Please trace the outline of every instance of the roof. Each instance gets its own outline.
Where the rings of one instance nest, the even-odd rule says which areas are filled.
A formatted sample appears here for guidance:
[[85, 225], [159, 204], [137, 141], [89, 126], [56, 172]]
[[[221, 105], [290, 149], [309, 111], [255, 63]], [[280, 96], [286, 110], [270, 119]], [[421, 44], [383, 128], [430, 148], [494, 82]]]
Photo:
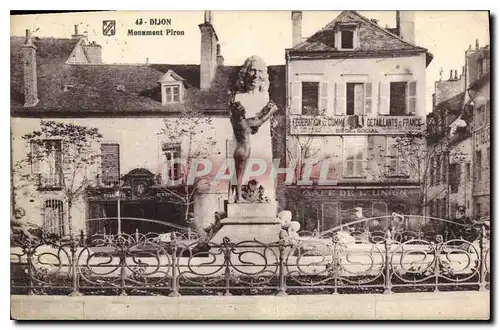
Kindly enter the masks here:
[[[210, 90], [200, 90], [200, 65], [154, 64], [64, 64], [79, 40], [65, 39], [40, 39], [37, 43], [37, 71], [39, 103], [35, 107], [25, 108], [24, 105], [22, 64], [20, 51], [25, 38], [12, 37], [10, 41], [13, 45], [11, 51], [11, 70], [13, 78], [11, 82], [11, 104], [14, 114], [20, 116], [44, 116], [52, 115], [73, 117], [77, 116], [121, 114], [154, 114], [175, 113], [187, 107], [203, 111], [219, 112], [225, 114], [230, 90], [238, 74], [240, 66], [222, 66], [218, 67]], [[186, 87], [185, 100], [182, 104], [174, 104], [162, 105], [160, 88], [158, 82], [169, 70], [182, 77]], [[285, 106], [285, 65], [268, 67], [271, 83], [270, 96], [277, 104]], [[116, 90], [119, 85], [124, 86], [123, 90]]]
[[[333, 20], [306, 40], [287, 50], [287, 54], [292, 57], [299, 56], [305, 56], [320, 57], [312, 53], [324, 53], [319, 55], [328, 57], [326, 58], [342, 58], [347, 56], [356, 57], [376, 56], [405, 55], [411, 55], [425, 52], [427, 56], [427, 66], [431, 61], [433, 57], [425, 48], [416, 46], [402, 39], [394, 33], [398, 29], [385, 29], [355, 11], [344, 11]], [[359, 48], [355, 51], [345, 51], [336, 49], [334, 43], [334, 32], [336, 26], [343, 23], [356, 23], [359, 27]]]
[[462, 92], [436, 105], [436, 109], [445, 109], [452, 112], [461, 112], [463, 108], [465, 97], [465, 92]]

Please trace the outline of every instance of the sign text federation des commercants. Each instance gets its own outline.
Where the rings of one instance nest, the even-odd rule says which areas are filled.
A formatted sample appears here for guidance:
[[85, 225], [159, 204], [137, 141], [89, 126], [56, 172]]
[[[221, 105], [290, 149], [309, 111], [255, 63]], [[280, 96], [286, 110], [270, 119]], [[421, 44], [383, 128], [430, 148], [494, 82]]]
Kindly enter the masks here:
[[410, 131], [417, 130], [421, 128], [423, 124], [423, 118], [415, 116], [337, 116], [290, 116], [290, 134], [317, 134], [321, 135], [350, 134], [382, 134], [404, 134]]

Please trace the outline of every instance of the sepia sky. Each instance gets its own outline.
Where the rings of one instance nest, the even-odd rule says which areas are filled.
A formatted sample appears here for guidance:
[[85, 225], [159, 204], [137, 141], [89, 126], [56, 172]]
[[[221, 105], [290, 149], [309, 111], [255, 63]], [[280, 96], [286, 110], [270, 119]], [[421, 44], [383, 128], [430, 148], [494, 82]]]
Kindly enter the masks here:
[[[200, 64], [200, 32], [198, 26], [203, 20], [203, 11], [173, 11], [167, 12], [155, 11], [123, 12], [107, 12], [11, 16], [11, 35], [23, 36], [26, 29], [33, 30], [38, 37], [70, 37], [74, 30], [74, 25], [78, 23], [80, 33], [87, 31], [89, 40], [97, 42], [103, 47], [103, 63], [145, 63], [147, 57], [151, 63], [186, 64]], [[427, 71], [427, 87], [428, 93], [426, 103], [430, 112], [431, 98], [434, 88], [434, 81], [439, 79], [439, 71], [443, 69], [443, 79], [449, 79], [449, 70], [456, 70], [460, 73], [464, 64], [465, 52], [469, 45], [474, 46], [477, 38], [481, 47], [489, 43], [489, 23], [488, 12], [461, 11], [415, 11], [415, 40], [417, 45], [426, 48], [435, 56]], [[290, 11], [213, 11], [213, 20], [226, 65], [241, 65], [247, 56], [255, 54], [265, 59], [268, 64], [285, 64], [284, 49], [291, 47], [292, 35]], [[184, 32], [184, 36], [127, 36], [127, 29], [152, 29], [151, 25], [135, 25], [138, 17], [148, 21], [152, 18], [171, 18], [172, 26], [154, 26], [153, 30], [169, 28]], [[306, 38], [323, 27], [338, 15], [340, 11], [303, 11], [302, 36]], [[364, 17], [377, 19], [380, 26], [395, 27], [395, 11], [359, 11]], [[118, 26], [114, 37], [102, 36], [102, 20], [116, 20]]]

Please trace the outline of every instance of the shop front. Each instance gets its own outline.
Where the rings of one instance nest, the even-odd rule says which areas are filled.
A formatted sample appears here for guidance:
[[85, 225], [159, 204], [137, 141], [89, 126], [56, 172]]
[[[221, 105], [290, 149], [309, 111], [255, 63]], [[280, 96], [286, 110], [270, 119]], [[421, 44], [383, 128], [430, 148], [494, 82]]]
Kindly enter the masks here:
[[173, 230], [190, 227], [186, 220], [186, 205], [174, 199], [183, 192], [172, 190], [176, 187], [171, 187], [167, 190], [155, 181], [154, 176], [151, 172], [145, 169], [136, 169], [124, 176], [121, 186], [100, 186], [89, 189], [87, 196], [87, 218], [86, 229], [88, 235], [103, 234], [115, 234], [119, 232], [129, 234], [139, 233], [143, 234], [152, 233], [162, 233]]
[[294, 211], [295, 217], [301, 224], [301, 230], [313, 231], [316, 230], [321, 232], [355, 220], [355, 208], [362, 207], [362, 215], [366, 218], [385, 216], [390, 215], [394, 212], [401, 214], [416, 214], [418, 209], [417, 204], [420, 191], [418, 187], [333, 187], [291, 187], [287, 190], [288, 198], [288, 208]]

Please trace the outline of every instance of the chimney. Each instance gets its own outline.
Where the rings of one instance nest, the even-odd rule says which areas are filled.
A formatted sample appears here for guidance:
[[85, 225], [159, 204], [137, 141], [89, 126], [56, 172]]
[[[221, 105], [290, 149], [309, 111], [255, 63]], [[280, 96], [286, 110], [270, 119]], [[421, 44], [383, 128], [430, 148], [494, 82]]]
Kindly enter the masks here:
[[475, 50], [479, 50], [479, 43], [478, 39], [476, 39]]
[[102, 47], [94, 42], [91, 43], [83, 46], [88, 57], [90, 61], [90, 64], [102, 64]]
[[399, 32], [399, 36], [405, 41], [414, 44], [415, 42], [414, 13], [414, 11], [396, 11], [396, 27]]
[[450, 70], [450, 75], [449, 80], [452, 80], [453, 78], [453, 70]]
[[79, 39], [85, 36], [82, 36], [84, 35], [79, 34], [78, 27], [78, 25], [74, 25], [74, 33], [71, 37], [74, 39]]
[[400, 27], [401, 29], [400, 20], [400, 11], [396, 11], [396, 26], [397, 34], [400, 35]]
[[216, 50], [217, 58], [216, 63], [217, 61], [217, 66], [223, 66], [224, 64], [224, 58], [221, 52], [220, 44], [217, 44]]
[[205, 11], [204, 18], [204, 23], [200, 24], [199, 26], [201, 33], [201, 49], [200, 72], [200, 89], [209, 89], [213, 78], [215, 74], [217, 63], [217, 48], [218, 38], [212, 24], [212, 15], [211, 11]]
[[455, 75], [455, 78], [453, 79], [458, 80], [457, 71], [457, 70], [454, 71]]
[[37, 80], [36, 57], [36, 47], [32, 41], [30, 30], [26, 29], [26, 41], [22, 48], [23, 69], [24, 89], [24, 97], [25, 101], [24, 106], [27, 107], [32, 107], [36, 105], [39, 101], [37, 93]]
[[291, 15], [292, 23], [292, 47], [294, 47], [302, 41], [302, 12], [300, 11], [292, 11]]

